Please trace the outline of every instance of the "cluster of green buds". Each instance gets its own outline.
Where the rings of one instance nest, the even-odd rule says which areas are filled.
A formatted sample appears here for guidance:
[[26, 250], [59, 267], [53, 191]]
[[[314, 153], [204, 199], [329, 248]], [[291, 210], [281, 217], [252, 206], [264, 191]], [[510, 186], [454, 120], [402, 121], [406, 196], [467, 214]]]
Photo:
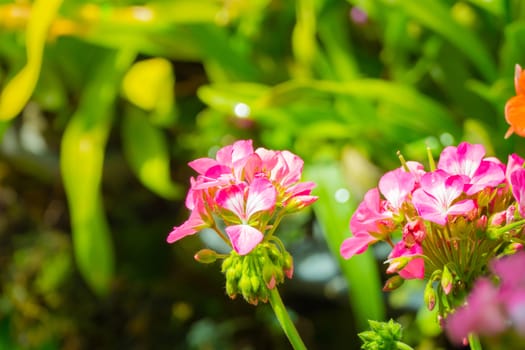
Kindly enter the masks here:
[[239, 293], [250, 304], [256, 305], [260, 302], [268, 302], [269, 291], [284, 282], [285, 276], [292, 279], [293, 271], [293, 260], [291, 255], [287, 252], [279, 239], [275, 237], [271, 240], [260, 244], [249, 253], [245, 255], [241, 255], [233, 251], [226, 255], [219, 254], [212, 250], [208, 249], [203, 249], [195, 254], [195, 258], [198, 262], [205, 263], [212, 263], [219, 259], [223, 259], [221, 271], [226, 277], [226, 292], [230, 298], [235, 299]]

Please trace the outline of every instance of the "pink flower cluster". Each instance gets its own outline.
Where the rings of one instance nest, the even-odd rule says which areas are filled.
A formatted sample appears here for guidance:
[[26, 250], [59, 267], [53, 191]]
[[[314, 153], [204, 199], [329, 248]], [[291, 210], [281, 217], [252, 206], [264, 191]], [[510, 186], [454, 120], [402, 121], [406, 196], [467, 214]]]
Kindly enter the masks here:
[[219, 217], [225, 225], [225, 230], [228, 237], [227, 242], [240, 255], [248, 255], [265, 237], [265, 233], [268, 228], [275, 228], [275, 220], [285, 214], [297, 211], [313, 203], [318, 198], [310, 194], [315, 184], [311, 182], [301, 182], [303, 163], [302, 159], [289, 151], [275, 151], [259, 148], [254, 151], [251, 140], [242, 140], [220, 149], [214, 158], [201, 158], [188, 163], [198, 174], [196, 178], [191, 178], [191, 187], [188, 192], [185, 204], [191, 212], [189, 219], [181, 225], [174, 228], [167, 238], [168, 243], [172, 243], [208, 227], [215, 229], [221, 237], [226, 238], [219, 230], [215, 220]]
[[450, 340], [460, 345], [470, 333], [491, 337], [499, 335], [507, 330], [511, 329], [521, 336], [525, 338], [525, 276], [519, 269], [525, 265], [525, 252], [521, 251], [516, 254], [492, 261], [491, 269], [497, 279], [498, 284], [486, 277], [479, 278], [475, 283], [471, 292], [466, 301], [465, 306], [459, 308], [446, 319], [445, 328]]
[[[510, 156], [507, 165], [497, 159], [486, 157], [483, 145], [464, 143], [455, 146], [449, 146], [442, 151], [437, 166], [427, 173], [421, 164], [416, 162], [407, 162], [401, 167], [383, 175], [377, 187], [369, 190], [353, 215], [350, 222], [350, 229], [353, 235], [342, 243], [340, 251], [342, 256], [347, 259], [363, 252], [371, 245], [379, 241], [386, 241], [392, 246], [387, 273], [397, 273], [404, 279], [421, 278], [434, 271], [425, 271], [424, 256], [428, 257], [427, 261], [438, 260], [432, 270], [441, 269], [446, 262], [446, 258], [437, 256], [434, 246], [443, 246], [442, 240], [447, 239], [448, 249], [453, 249], [462, 234], [468, 231], [463, 227], [469, 223], [476, 230], [485, 232], [491, 227], [501, 226], [515, 220], [512, 194], [517, 202], [520, 215], [525, 217], [525, 169], [522, 168], [524, 160], [516, 155]], [[396, 243], [393, 242], [393, 235], [397, 231], [402, 238]]]

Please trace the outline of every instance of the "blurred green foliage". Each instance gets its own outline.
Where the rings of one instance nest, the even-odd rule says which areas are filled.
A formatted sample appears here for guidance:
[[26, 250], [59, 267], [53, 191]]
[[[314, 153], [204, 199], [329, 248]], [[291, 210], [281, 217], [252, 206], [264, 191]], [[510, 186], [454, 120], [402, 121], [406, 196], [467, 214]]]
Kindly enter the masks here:
[[[197, 238], [170, 247], [163, 241], [171, 226], [182, 222], [187, 214], [182, 201], [191, 173], [185, 163], [194, 158], [206, 156], [236, 139], [249, 138], [267, 148], [292, 150], [305, 160], [306, 178], [318, 182], [317, 194], [322, 196], [309, 215], [313, 220], [290, 220], [283, 234], [296, 249], [310, 244], [331, 252], [347, 282], [351, 313], [343, 314], [322, 291], [316, 295], [319, 307], [301, 305], [305, 289], [285, 287], [285, 300], [298, 314], [299, 329], [310, 347], [352, 345], [351, 335], [364, 328], [368, 318], [384, 319], [397, 308], [387, 305], [379, 287], [385, 281], [372, 253], [347, 262], [339, 258], [338, 247], [348, 233], [348, 219], [366, 190], [375, 185], [381, 172], [399, 165], [395, 152], [400, 150], [406, 158], [425, 162], [427, 146], [436, 156], [442, 147], [463, 140], [483, 143], [492, 155], [503, 157], [512, 152], [525, 153], [525, 142], [514, 137], [504, 142], [503, 105], [513, 93], [514, 64], [525, 64], [525, 4], [519, 0], [347, 0], [199, 0], [116, 1], [0, 0], [0, 130], [3, 135], [0, 166], [2, 218], [0, 222], [0, 267], [2, 274], [0, 309], [0, 348], [113, 348], [181, 348], [204, 349], [224, 347], [287, 348], [277, 328], [266, 326], [269, 314], [225, 299], [218, 268], [201, 267], [190, 259], [201, 243]], [[315, 237], [316, 228], [324, 235], [322, 241]]]

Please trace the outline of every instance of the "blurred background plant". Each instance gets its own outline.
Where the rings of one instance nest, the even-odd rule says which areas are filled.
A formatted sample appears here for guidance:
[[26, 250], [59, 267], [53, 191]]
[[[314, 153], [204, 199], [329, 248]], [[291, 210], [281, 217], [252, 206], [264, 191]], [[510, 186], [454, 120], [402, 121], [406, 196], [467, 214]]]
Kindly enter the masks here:
[[421, 304], [421, 287], [417, 282], [405, 284], [397, 293], [383, 294], [384, 267], [376, 262], [386, 254], [379, 245], [373, 253], [344, 262], [338, 255], [340, 243], [349, 236], [348, 220], [367, 189], [374, 187], [381, 172], [398, 166], [398, 149], [408, 158], [425, 162], [427, 145], [437, 156], [443, 147], [463, 140], [483, 144], [489, 153], [503, 159], [513, 151], [525, 155], [525, 143], [516, 137], [503, 141], [507, 127], [502, 108], [513, 92], [514, 64], [525, 62], [525, 4], [518, 0], [412, 1], [390, 0], [224, 0], [118, 1], [0, 0], [0, 111], [2, 139], [0, 151], [0, 257], [1, 283], [0, 310], [0, 348], [26, 349], [153, 349], [285, 349], [289, 347], [268, 308], [256, 308], [226, 298], [220, 274], [192, 260], [193, 253], [202, 245], [198, 237], [173, 247], [164, 243], [168, 231], [187, 216], [182, 197], [192, 173], [185, 163], [195, 158], [206, 156], [236, 139], [252, 138], [256, 146], [293, 151], [305, 160], [306, 180], [316, 181], [319, 199], [312, 211], [283, 222], [281, 234], [296, 259], [296, 277], [282, 288], [283, 298], [295, 316], [301, 334], [309, 348], [360, 348], [357, 333], [367, 327], [367, 319], [385, 320], [393, 316], [405, 326], [405, 341], [422, 349], [448, 346], [431, 316]]

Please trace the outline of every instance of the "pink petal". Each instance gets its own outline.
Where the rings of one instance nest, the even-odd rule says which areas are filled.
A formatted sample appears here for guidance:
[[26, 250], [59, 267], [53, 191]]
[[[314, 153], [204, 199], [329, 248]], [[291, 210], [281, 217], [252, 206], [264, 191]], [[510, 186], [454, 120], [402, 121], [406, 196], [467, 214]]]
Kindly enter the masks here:
[[510, 183], [510, 175], [516, 170], [523, 168], [525, 161], [523, 158], [516, 154], [512, 154], [510, 155], [509, 155], [506, 169], [506, 173], [505, 173], [508, 183]]
[[245, 201], [244, 198], [244, 187], [242, 183], [238, 185], [232, 185], [228, 187], [220, 189], [216, 194], [215, 199], [216, 203], [221, 207], [227, 209], [236, 214], [239, 218], [243, 219], [247, 219], [244, 208]]
[[254, 214], [260, 211], [270, 210], [274, 208], [276, 201], [277, 192], [271, 182], [266, 179], [262, 178], [257, 178], [248, 186], [248, 196], [246, 202], [246, 214], [247, 220]]
[[300, 181], [304, 163], [302, 159], [298, 156], [286, 150], [281, 152], [280, 151], [280, 155], [284, 161], [286, 171], [281, 174], [282, 178], [279, 180], [283, 187], [288, 187], [294, 184], [299, 181]]
[[407, 279], [423, 279], [424, 277], [424, 259], [422, 258], [415, 258], [412, 260], [400, 271], [398, 273], [402, 278]]
[[476, 206], [473, 200], [469, 199], [465, 200], [459, 201], [454, 204], [448, 208], [447, 213], [447, 215], [453, 215], [457, 216], [460, 215], [465, 215], [476, 208]]
[[258, 230], [248, 225], [235, 225], [233, 226], [229, 226], [225, 229], [232, 243], [233, 248], [237, 253], [241, 255], [245, 255], [252, 251], [264, 238], [263, 234]]
[[501, 184], [505, 181], [505, 174], [501, 164], [496, 163], [492, 161], [483, 160], [480, 165], [474, 174], [466, 187], [466, 193], [470, 195], [474, 194], [488, 187], [495, 187]]
[[340, 253], [342, 257], [346, 259], [350, 259], [354, 255], [363, 253], [368, 247], [370, 245], [376, 242], [378, 240], [367, 233], [358, 233], [350, 238], [345, 239], [341, 245], [340, 249]]
[[473, 176], [485, 154], [485, 150], [482, 144], [470, 144], [462, 141], [457, 147], [451, 146], [446, 147], [441, 153], [437, 168], [444, 170], [450, 174], [455, 175], [465, 175], [470, 178]]
[[521, 216], [525, 218], [525, 169], [518, 169], [511, 174], [511, 178], [512, 192], [514, 197], [519, 205], [518, 209]]
[[218, 163], [216, 160], [209, 158], [199, 158], [188, 163], [189, 166], [197, 172], [202, 175], [206, 173], [208, 169], [214, 166], [218, 165]]
[[167, 243], [173, 243], [187, 236], [192, 235], [196, 233], [201, 229], [208, 225], [203, 221], [201, 217], [197, 211], [193, 211], [187, 221], [185, 221], [182, 225], [173, 228], [173, 229], [169, 234], [167, 238]]
[[437, 200], [432, 196], [428, 194], [422, 189], [417, 189], [413, 194], [412, 201], [419, 215], [423, 219], [442, 225], [446, 225], [446, 220], [447, 214], [445, 209], [441, 208]]
[[241, 175], [237, 178], [241, 178], [248, 182], [252, 182], [256, 176], [262, 172], [262, 160], [258, 155], [254, 153], [246, 158], [246, 161], [241, 170], [234, 170]]
[[363, 200], [358, 207], [352, 216], [350, 222], [350, 229], [354, 234], [358, 232], [380, 233], [381, 229], [380, 225], [385, 223], [391, 221], [392, 213], [384, 209], [383, 200], [380, 199], [379, 191], [377, 188], [373, 188], [366, 193]]
[[378, 187], [383, 195], [394, 209], [399, 209], [404, 202], [408, 194], [413, 190], [415, 183], [415, 179], [414, 175], [399, 168], [398, 169], [388, 172], [381, 177]]
[[278, 151], [268, 150], [264, 148], [259, 148], [254, 152], [261, 158], [263, 171], [270, 173], [272, 171], [279, 161]]

